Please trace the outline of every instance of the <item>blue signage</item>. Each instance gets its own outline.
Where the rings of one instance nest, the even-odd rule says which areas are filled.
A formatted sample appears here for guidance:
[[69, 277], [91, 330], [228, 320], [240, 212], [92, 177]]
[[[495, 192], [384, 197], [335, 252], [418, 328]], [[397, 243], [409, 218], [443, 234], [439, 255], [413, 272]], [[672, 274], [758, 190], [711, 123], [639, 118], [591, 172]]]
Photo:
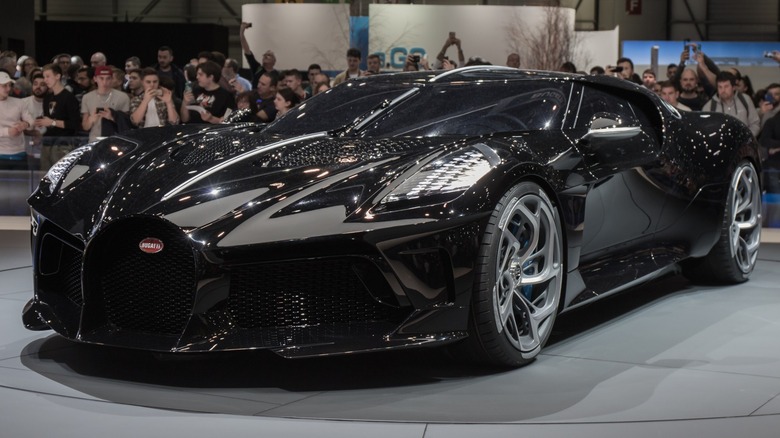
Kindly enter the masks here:
[[[780, 42], [749, 42], [689, 41], [693, 44], [699, 44], [702, 52], [720, 66], [748, 66], [777, 67], [778, 63], [772, 59], [765, 57], [765, 53], [780, 50]], [[622, 45], [622, 56], [630, 58], [635, 64], [644, 65], [651, 65], [651, 51], [653, 46], [659, 46], [658, 61], [660, 66], [665, 66], [672, 63], [679, 64], [681, 55], [685, 46], [685, 41], [624, 41]]]

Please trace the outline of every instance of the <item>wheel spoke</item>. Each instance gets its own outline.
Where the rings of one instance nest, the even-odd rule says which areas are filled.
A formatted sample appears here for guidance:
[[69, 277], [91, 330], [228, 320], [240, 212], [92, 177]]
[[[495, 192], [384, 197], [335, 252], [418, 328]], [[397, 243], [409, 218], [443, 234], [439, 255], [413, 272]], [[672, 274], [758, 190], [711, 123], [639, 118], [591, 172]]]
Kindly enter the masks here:
[[508, 271], [513, 260], [516, 256], [522, 246], [515, 235], [505, 229], [502, 233], [502, 244], [503, 250], [501, 255], [500, 255], [498, 267], [499, 272], [504, 272]]

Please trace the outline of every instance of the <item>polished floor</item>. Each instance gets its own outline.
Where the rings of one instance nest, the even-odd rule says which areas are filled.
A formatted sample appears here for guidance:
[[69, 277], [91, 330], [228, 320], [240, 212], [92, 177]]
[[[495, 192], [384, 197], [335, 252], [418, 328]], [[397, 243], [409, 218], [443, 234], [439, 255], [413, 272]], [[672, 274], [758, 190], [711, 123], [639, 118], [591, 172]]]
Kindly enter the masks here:
[[[397, 437], [438, 438], [520, 436], [549, 437], [776, 437], [780, 428], [780, 244], [764, 243], [754, 275], [746, 284], [728, 287], [696, 286], [679, 277], [670, 277], [561, 316], [550, 344], [532, 365], [513, 371], [474, 368], [453, 363], [435, 350], [287, 361], [261, 351], [177, 357], [73, 344], [49, 332], [29, 332], [21, 326], [20, 313], [32, 290], [28, 233], [22, 220], [13, 222], [0, 232], [0, 437], [38, 437], [52, 435], [62, 438], [91, 436], [132, 437], [142, 436], [235, 437]], [[771, 232], [764, 234], [770, 240], [778, 234]]]

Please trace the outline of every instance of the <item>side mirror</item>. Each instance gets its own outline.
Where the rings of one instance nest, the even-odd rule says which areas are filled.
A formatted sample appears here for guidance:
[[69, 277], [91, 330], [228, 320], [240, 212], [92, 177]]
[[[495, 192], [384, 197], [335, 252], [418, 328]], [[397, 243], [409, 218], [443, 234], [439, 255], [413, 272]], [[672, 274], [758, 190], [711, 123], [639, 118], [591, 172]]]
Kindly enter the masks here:
[[621, 123], [615, 118], [607, 116], [603, 116], [599, 117], [596, 117], [591, 123], [589, 130], [597, 130], [609, 128], [619, 127]]
[[594, 139], [617, 140], [624, 140], [634, 137], [642, 132], [640, 127], [624, 127], [620, 126], [619, 117], [612, 115], [603, 114], [605, 115], [599, 115], [593, 120], [587, 133], [583, 136], [582, 140]]

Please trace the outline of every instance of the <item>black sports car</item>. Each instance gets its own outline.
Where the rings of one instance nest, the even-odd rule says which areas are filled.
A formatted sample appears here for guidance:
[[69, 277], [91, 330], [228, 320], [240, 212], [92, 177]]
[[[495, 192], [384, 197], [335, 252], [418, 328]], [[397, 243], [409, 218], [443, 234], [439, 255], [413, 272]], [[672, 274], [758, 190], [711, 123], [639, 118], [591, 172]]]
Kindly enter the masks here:
[[242, 349], [269, 349], [287, 358], [446, 344], [476, 360], [515, 367], [533, 360], [549, 337], [557, 314], [678, 269], [692, 279], [730, 283], [746, 281], [755, 265], [760, 238], [761, 199], [757, 142], [741, 121], [718, 113], [680, 113], [645, 89], [617, 79], [480, 66], [442, 72], [388, 74], [350, 81], [311, 99], [268, 126], [245, 123], [146, 129], [105, 139], [75, 150], [51, 169], [31, 198], [35, 294], [24, 310], [23, 320], [28, 329], [51, 329], [75, 341], [167, 352], [199, 352]]

